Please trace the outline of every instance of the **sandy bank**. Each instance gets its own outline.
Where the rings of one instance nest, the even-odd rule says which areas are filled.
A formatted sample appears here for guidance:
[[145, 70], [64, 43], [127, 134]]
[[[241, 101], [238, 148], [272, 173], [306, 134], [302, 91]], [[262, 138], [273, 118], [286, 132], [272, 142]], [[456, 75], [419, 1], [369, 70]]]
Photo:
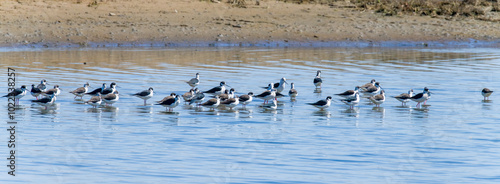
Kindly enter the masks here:
[[[394, 16], [386, 16], [369, 11], [354, 10], [347, 2], [339, 2], [334, 6], [307, 4], [302, 5], [272, 1], [260, 1], [260, 5], [250, 5], [245, 8], [237, 8], [225, 3], [215, 3], [193, 0], [147, 0], [139, 2], [131, 0], [113, 0], [94, 3], [83, 0], [79, 3], [75, 0], [21, 0], [0, 2], [0, 46], [5, 47], [28, 45], [36, 45], [52, 47], [65, 46], [97, 46], [104, 44], [111, 46], [152, 45], [154, 46], [187, 45], [209, 46], [214, 45], [236, 45], [250, 46], [256, 44], [286, 44], [327, 46], [331, 43], [339, 45], [355, 42], [367, 46], [372, 44], [400, 42], [415, 43], [436, 43], [443, 44], [461, 42], [470, 42], [471, 39], [496, 43], [500, 38], [500, 22], [485, 21], [464, 17], [437, 17], [404, 15]], [[497, 11], [487, 16], [499, 16]]]

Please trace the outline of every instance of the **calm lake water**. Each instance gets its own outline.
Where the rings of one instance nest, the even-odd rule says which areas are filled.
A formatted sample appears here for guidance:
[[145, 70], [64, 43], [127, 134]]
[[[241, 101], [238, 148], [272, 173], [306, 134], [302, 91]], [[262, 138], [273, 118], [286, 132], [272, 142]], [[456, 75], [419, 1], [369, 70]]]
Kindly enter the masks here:
[[[0, 183], [134, 183], [500, 183], [500, 177], [500, 86], [500, 50], [487, 48], [434, 49], [346, 48], [311, 49], [213, 48], [179, 49], [123, 49], [13, 50], [5, 49], [0, 51], [1, 80], [0, 91], [7, 93], [7, 66], [16, 69], [16, 86], [36, 84], [45, 78], [51, 86], [58, 84], [63, 89], [54, 106], [45, 109], [30, 102], [33, 97], [28, 95], [21, 99], [19, 108], [15, 110], [17, 123], [16, 142], [16, 177], [8, 176], [8, 150], [7, 99], [2, 100], [0, 116], [2, 123], [0, 154], [4, 161], [0, 174]], [[277, 111], [265, 111], [259, 106], [263, 101], [257, 98], [244, 110], [238, 107], [237, 111], [194, 109], [182, 103], [171, 113], [167, 113], [164, 107], [152, 104], [173, 92], [182, 94], [191, 88], [184, 82], [194, 77], [198, 71], [201, 76], [200, 90], [207, 90], [225, 81], [241, 95], [249, 92], [260, 93], [264, 91], [261, 87], [285, 77], [296, 85], [299, 95], [294, 103], [282, 97]], [[308, 104], [366, 83], [375, 78], [386, 91], [387, 99], [378, 109], [365, 98], [352, 111], [335, 97], [331, 107], [323, 112]], [[120, 99], [112, 108], [102, 107], [95, 109], [76, 100], [68, 92], [82, 86], [86, 81], [95, 89], [106, 83], [117, 82]], [[406, 92], [411, 88], [419, 93], [427, 86], [433, 94], [427, 105], [418, 109], [412, 101], [405, 106], [391, 97]], [[145, 107], [142, 100], [129, 95], [153, 87], [157, 92]], [[315, 93], [312, 82], [317, 70], [321, 70], [324, 83], [321, 93]], [[485, 86], [495, 91], [489, 101], [483, 101], [480, 91]]]

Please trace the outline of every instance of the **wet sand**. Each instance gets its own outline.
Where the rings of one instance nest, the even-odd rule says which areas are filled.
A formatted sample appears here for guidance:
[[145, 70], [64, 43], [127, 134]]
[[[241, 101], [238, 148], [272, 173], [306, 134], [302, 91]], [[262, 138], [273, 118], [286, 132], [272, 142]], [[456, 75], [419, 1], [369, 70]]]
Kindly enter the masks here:
[[[73, 0], [56, 0], [36, 1], [19, 0], [0, 2], [0, 47], [38, 46], [49, 47], [63, 47], [67, 46], [86, 47], [113, 46], [221, 46], [225, 45], [234, 46], [242, 45], [247, 46], [257, 45], [338, 46], [354, 43], [361, 45], [398, 45], [402, 44], [417, 45], [444, 45], [483, 42], [497, 44], [500, 39], [500, 23], [496, 21], [486, 21], [470, 17], [418, 16], [408, 15], [386, 16], [370, 11], [361, 11], [348, 2], [337, 2], [332, 6], [313, 4], [295, 4], [273, 1], [260, 1], [260, 5], [249, 4], [246, 8], [238, 8], [226, 3], [214, 3], [205, 1], [189, 0], [147, 0], [140, 3], [130, 0], [95, 1]], [[491, 12], [484, 16], [491, 20], [499, 20], [499, 12]]]

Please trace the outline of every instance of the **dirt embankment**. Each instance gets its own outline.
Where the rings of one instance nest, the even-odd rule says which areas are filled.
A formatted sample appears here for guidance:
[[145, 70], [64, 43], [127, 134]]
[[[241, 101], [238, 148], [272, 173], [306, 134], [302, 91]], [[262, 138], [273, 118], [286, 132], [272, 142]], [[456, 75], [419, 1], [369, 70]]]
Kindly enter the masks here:
[[227, 3], [216, 3], [209, 1], [187, 0], [147, 0], [143, 1], [127, 0], [100, 0], [96, 1], [84, 0], [19, 0], [17, 1], [0, 1], [0, 47], [28, 45], [38, 45], [52, 47], [73, 45], [74, 46], [97, 46], [101, 44], [132, 45], [154, 44], [161, 45], [178, 44], [207, 46], [220, 43], [239, 45], [263, 43], [319, 43], [359, 41], [364, 42], [380, 42], [393, 41], [397, 42], [466, 41], [473, 40], [495, 41], [500, 40], [500, 31], [499, 12], [490, 12], [481, 19], [462, 16], [424, 16], [403, 14], [390, 16], [370, 10], [361, 10], [348, 2], [337, 2], [328, 5], [287, 3], [273, 0], [260, 0], [258, 5], [247, 3], [246, 8], [239, 8]]

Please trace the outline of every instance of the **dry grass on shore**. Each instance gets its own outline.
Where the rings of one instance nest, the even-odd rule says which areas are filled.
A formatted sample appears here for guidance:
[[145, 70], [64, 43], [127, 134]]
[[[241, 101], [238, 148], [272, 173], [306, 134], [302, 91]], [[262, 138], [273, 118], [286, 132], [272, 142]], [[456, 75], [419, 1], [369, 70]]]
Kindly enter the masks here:
[[435, 16], [439, 15], [450, 16], [469, 16], [484, 15], [491, 11], [499, 11], [499, 4], [497, 0], [356, 0], [352, 2], [359, 6], [357, 7], [375, 10], [377, 12], [387, 15], [395, 15], [405, 13], [409, 13], [419, 15], [426, 15]]

